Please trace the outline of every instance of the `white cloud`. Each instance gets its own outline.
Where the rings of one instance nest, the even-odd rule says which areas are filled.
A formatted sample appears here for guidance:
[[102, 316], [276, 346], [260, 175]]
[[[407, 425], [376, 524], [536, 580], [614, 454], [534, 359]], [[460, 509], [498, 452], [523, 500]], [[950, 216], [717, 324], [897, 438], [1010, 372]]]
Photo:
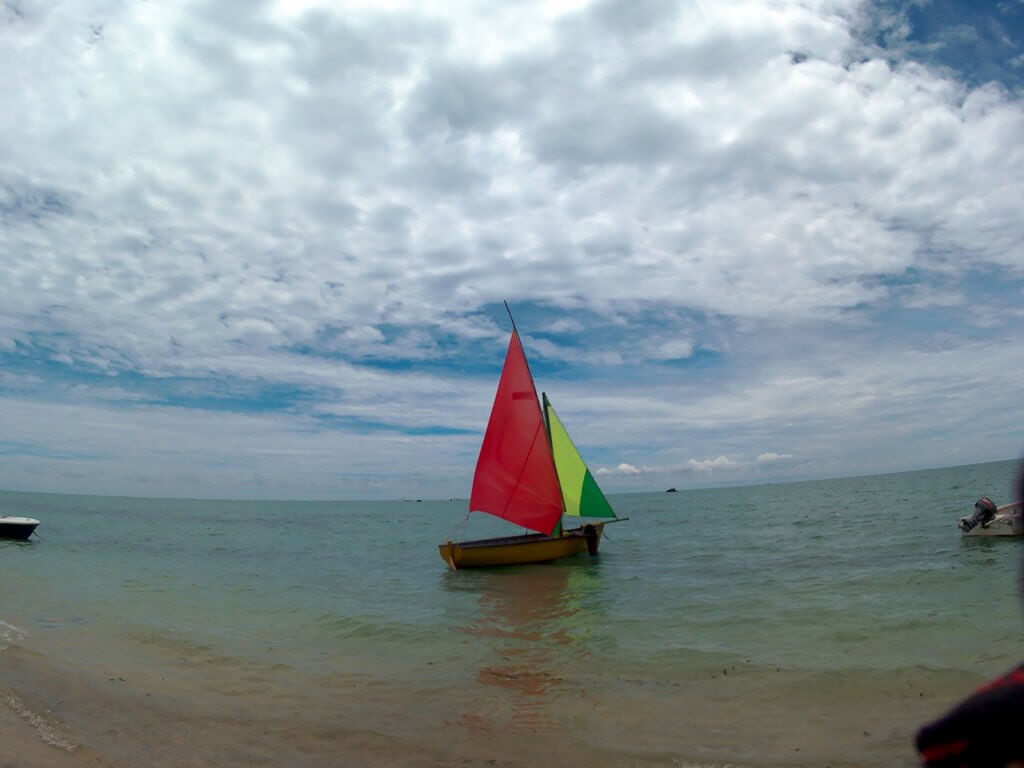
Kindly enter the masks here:
[[687, 469], [697, 472], [701, 472], [710, 473], [716, 470], [731, 469], [737, 467], [737, 462], [725, 456], [718, 456], [717, 458], [700, 460], [696, 459], [690, 459], [685, 465]]
[[346, 329], [341, 336], [347, 341], [360, 342], [379, 343], [385, 341], [384, 336], [379, 329], [372, 326], [358, 326], [357, 327]]
[[[1020, 403], [1016, 334], [1020, 316], [1024, 107], [1019, 92], [991, 83], [976, 87], [913, 59], [905, 20], [855, 0], [646, 5], [578, 2], [501, 5], [288, 2], [236, 10], [218, 3], [129, 5], [98, 1], [19, 6], [0, 17], [6, 88], [0, 126], [9, 151], [0, 160], [0, 345], [4, 414], [26, 401], [90, 413], [120, 396], [136, 429], [147, 424], [146, 401], [192, 413], [193, 404], [228, 390], [298, 392], [259, 439], [275, 441], [279, 429], [305, 435], [325, 416], [352, 442], [377, 444], [345, 420], [403, 425], [409, 430], [482, 430], [506, 328], [499, 301], [520, 307], [524, 344], [582, 442], [613, 484], [673, 471], [742, 477], [761, 468], [814, 474], [945, 459], [933, 426], [943, 422], [964, 456], [1001, 458], [1020, 447], [996, 414]], [[400, 460], [429, 469], [445, 496], [457, 493], [473, 438], [404, 434]], [[39, 451], [75, 440], [71, 428], [44, 407], [32, 410]], [[877, 449], [887, 435], [913, 441], [914, 449]]]
[[761, 464], [767, 464], [790, 460], [794, 457], [790, 454], [781, 454], [773, 452], [767, 452], [759, 455], [756, 460], [756, 463]]
[[665, 342], [658, 347], [656, 351], [655, 359], [668, 360], [689, 358], [692, 355], [694, 350], [692, 342], [680, 339]]
[[599, 467], [594, 473], [600, 476], [614, 475], [616, 474], [625, 475], [638, 475], [650, 471], [649, 469], [636, 467], [627, 463], [621, 463], [613, 468]]

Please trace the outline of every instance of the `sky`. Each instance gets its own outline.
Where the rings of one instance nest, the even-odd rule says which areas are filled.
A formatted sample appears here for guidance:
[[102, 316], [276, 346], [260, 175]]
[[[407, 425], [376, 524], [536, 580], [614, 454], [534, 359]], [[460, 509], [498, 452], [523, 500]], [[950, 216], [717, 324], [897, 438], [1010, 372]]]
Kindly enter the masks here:
[[538, 389], [546, 392], [602, 488], [611, 493], [861, 475], [1014, 458], [1024, 450], [1024, 94], [1024, 1], [899, 0], [447, 2], [0, 0], [0, 489], [162, 497], [328, 499], [466, 497], [511, 330], [503, 301], [511, 306]]

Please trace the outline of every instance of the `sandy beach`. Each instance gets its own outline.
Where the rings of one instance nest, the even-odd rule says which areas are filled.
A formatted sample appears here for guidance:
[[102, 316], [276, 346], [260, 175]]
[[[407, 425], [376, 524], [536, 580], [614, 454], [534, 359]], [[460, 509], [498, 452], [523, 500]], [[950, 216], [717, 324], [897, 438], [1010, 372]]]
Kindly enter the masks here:
[[0, 658], [10, 668], [13, 684], [0, 691], [0, 740], [7, 754], [5, 766], [32, 766], [116, 768], [144, 765], [186, 767], [286, 765], [309, 766], [328, 764], [363, 765], [426, 765], [422, 760], [399, 760], [401, 741], [341, 725], [327, 727], [315, 725], [304, 713], [263, 697], [263, 713], [254, 713], [252, 696], [232, 707], [219, 696], [192, 697], [180, 690], [180, 682], [163, 681], [136, 668], [127, 677], [116, 674], [120, 666], [76, 671], [27, 651], [8, 649]]
[[116, 768], [116, 764], [80, 748], [70, 750], [46, 743], [38, 732], [39, 725], [26, 716], [17, 713], [11, 705], [10, 698], [11, 694], [7, 692], [4, 696], [4, 706], [0, 707], [0, 741], [3, 745], [4, 756], [0, 760], [0, 765], [4, 768], [74, 768], [78, 766], [91, 765], [100, 768]]
[[[945, 687], [974, 685], [975, 680], [931, 682], [921, 692], [896, 684], [888, 711], [873, 711], [871, 698], [847, 698], [822, 706], [811, 679], [797, 685], [806, 704], [795, 703], [788, 712], [772, 707], [778, 697], [795, 698], [789, 682], [777, 691], [758, 685], [744, 698], [744, 670], [733, 668], [731, 683], [723, 675], [685, 687], [637, 683], [614, 703], [582, 696], [575, 704], [582, 716], [553, 719], [539, 682], [520, 675], [511, 667], [482, 670], [478, 682], [499, 689], [506, 696], [499, 706], [470, 689], [402, 694], [398, 687], [358, 686], [336, 712], [324, 698], [298, 700], [288, 691], [231, 698], [196, 691], [191, 698], [150, 678], [111, 676], [111, 670], [60, 671], [32, 652], [9, 648], [0, 659], [15, 667], [12, 684], [0, 691], [0, 741], [5, 749], [4, 768], [125, 768], [142, 765], [197, 768], [260, 766], [395, 766], [425, 768], [456, 765], [513, 767], [585, 764], [618, 768], [649, 766], [812, 766], [913, 765], [910, 740], [915, 725], [942, 707]], [[856, 722], [863, 731], [836, 733], [838, 720]], [[751, 725], [763, 736], [746, 746]], [[753, 710], [765, 713], [756, 725], [749, 721]], [[734, 756], [723, 763], [721, 753]]]

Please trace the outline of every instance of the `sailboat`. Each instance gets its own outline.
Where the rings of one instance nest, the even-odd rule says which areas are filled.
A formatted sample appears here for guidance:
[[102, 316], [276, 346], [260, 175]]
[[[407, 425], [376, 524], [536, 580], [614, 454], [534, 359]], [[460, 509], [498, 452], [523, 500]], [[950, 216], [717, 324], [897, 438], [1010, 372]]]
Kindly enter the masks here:
[[[565, 430], [546, 395], [540, 400], [514, 323], [500, 380], [475, 470], [467, 517], [474, 512], [482, 512], [513, 522], [535, 533], [470, 541], [447, 541], [439, 545], [440, 557], [453, 569], [546, 562], [582, 553], [597, 554], [605, 524], [629, 519], [617, 517]], [[570, 529], [562, 528], [563, 515], [595, 520]]]

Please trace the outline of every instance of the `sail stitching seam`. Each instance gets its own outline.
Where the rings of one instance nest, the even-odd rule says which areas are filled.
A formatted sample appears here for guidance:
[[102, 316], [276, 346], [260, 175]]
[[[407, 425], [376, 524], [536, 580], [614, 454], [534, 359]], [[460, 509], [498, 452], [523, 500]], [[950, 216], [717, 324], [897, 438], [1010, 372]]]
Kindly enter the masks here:
[[536, 445], [537, 435], [541, 425], [537, 424], [530, 448], [525, 459], [522, 464], [519, 474], [507, 501], [502, 511], [502, 516], [504, 518], [510, 505], [521, 482], [522, 478]]

